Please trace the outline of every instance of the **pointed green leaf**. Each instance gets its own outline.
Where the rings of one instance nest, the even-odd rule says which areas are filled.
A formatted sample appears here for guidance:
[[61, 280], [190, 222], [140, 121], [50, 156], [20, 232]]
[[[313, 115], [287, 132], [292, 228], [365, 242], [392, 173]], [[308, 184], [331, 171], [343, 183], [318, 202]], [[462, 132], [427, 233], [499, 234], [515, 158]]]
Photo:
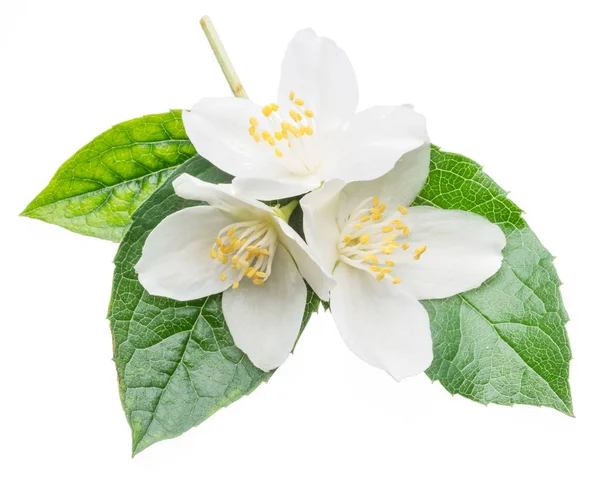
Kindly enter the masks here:
[[[198, 203], [182, 199], [175, 195], [171, 184], [173, 178], [183, 173], [188, 173], [209, 182], [229, 182], [231, 178], [198, 156], [183, 164], [136, 212], [130, 229], [123, 239], [116, 257], [113, 290], [109, 311], [109, 317], [114, 343], [114, 358], [118, 372], [119, 389], [123, 407], [132, 431], [132, 442], [134, 455], [156, 442], [175, 437], [202, 422], [215, 412], [254, 390], [259, 385], [269, 379], [273, 372], [266, 373], [255, 367], [244, 353], [236, 347], [224, 321], [221, 306], [221, 294], [198, 300], [182, 302], [149, 295], [139, 283], [134, 267], [141, 255], [143, 245], [151, 230], [167, 216], [178, 210]], [[310, 289], [302, 325], [302, 329], [320, 302]]]
[[499, 272], [478, 289], [442, 300], [423, 301], [430, 315], [434, 345], [434, 360], [427, 373], [433, 380], [439, 380], [446, 389], [481, 403], [526, 404], [551, 407], [567, 414], [572, 415], [572, 403], [568, 379], [571, 354], [565, 326], [568, 320], [559, 291], [560, 282], [553, 265], [553, 257], [541, 244], [521, 216], [521, 211], [476, 163], [461, 155], [444, 152], [433, 146], [430, 176], [414, 205], [429, 205], [447, 209], [460, 209], [478, 213], [500, 226], [507, 236], [503, 264]]
[[197, 153], [185, 133], [180, 110], [163, 114], [148, 115], [116, 125], [87, 144], [61, 166], [46, 188], [27, 206], [22, 215], [55, 224], [81, 234], [119, 242], [130, 225], [132, 214], [170, 175], [180, 165]]

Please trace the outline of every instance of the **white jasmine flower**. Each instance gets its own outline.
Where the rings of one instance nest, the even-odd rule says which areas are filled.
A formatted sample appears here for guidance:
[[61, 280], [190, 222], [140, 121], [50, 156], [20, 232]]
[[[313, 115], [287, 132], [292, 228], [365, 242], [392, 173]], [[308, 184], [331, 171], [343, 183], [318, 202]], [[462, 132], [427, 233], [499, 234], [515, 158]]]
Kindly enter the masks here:
[[309, 194], [301, 200], [304, 216], [304, 230], [309, 247], [320, 259], [327, 271], [332, 271], [337, 285], [331, 291], [330, 302], [332, 315], [342, 337], [350, 349], [367, 363], [385, 370], [397, 380], [422, 372], [428, 367], [432, 359], [432, 342], [427, 312], [418, 300], [448, 297], [478, 287], [499, 269], [506, 240], [500, 228], [479, 215], [459, 210], [446, 210], [423, 206], [409, 207], [424, 184], [429, 169], [429, 145], [407, 154], [389, 173], [376, 180], [345, 184], [338, 180], [326, 183], [323, 188]]
[[317, 36], [312, 29], [298, 32], [289, 45], [282, 65], [278, 102], [260, 106], [246, 99], [234, 98], [211, 98], [200, 100], [190, 112], [183, 111], [183, 119], [186, 131], [199, 154], [235, 177], [233, 184], [236, 189], [248, 196], [263, 200], [271, 200], [299, 195], [317, 188], [325, 181], [338, 178], [347, 182], [374, 179], [389, 171], [402, 155], [428, 142], [424, 118], [409, 106], [377, 106], [355, 114], [358, 100], [358, 89], [354, 71], [345, 53], [332, 40]]
[[315, 262], [302, 238], [283, 220], [285, 215], [258, 201], [233, 195], [229, 186], [209, 184], [184, 173], [173, 182], [176, 194], [187, 199], [203, 201], [210, 205], [189, 207], [169, 215], [150, 233], [144, 245], [142, 255], [135, 267], [140, 282], [149, 293], [182, 301], [197, 299], [223, 292], [222, 305], [224, 316], [235, 343], [258, 368], [268, 371], [281, 365], [292, 349], [299, 332], [306, 303], [307, 290], [302, 275], [320, 297], [327, 298], [333, 279]]

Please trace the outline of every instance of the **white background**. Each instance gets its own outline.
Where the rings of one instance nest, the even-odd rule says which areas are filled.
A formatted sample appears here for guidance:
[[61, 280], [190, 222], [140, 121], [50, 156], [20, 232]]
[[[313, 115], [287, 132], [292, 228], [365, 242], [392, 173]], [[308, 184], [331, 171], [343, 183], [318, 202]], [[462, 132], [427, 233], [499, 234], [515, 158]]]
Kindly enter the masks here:
[[[313, 1], [48, 1], [0, 0], [0, 112], [1, 314], [0, 473], [5, 476], [150, 476], [181, 475], [224, 476], [386, 476], [390, 475], [497, 476], [598, 476], [599, 399], [598, 220], [600, 93], [598, 12], [594, 1], [370, 1], [353, 2]], [[487, 171], [527, 213], [527, 220], [556, 258], [565, 302], [572, 319], [568, 326], [573, 349], [572, 382], [576, 419], [547, 408], [484, 406], [450, 394], [423, 375], [397, 383], [382, 372], [363, 363], [346, 349], [327, 314], [312, 319], [296, 352], [268, 383], [179, 438], [156, 444], [131, 460], [129, 430], [119, 402], [107, 313], [116, 244], [85, 237], [17, 215], [47, 183], [59, 165], [92, 138], [114, 124], [137, 116], [191, 106], [199, 97], [231, 94], [197, 23], [202, 14], [210, 14], [251, 97], [260, 103], [274, 100], [284, 47], [297, 30], [310, 25], [345, 48], [359, 77], [361, 109], [372, 105], [412, 103], [427, 116], [431, 140], [446, 150], [460, 152], [484, 164]]]

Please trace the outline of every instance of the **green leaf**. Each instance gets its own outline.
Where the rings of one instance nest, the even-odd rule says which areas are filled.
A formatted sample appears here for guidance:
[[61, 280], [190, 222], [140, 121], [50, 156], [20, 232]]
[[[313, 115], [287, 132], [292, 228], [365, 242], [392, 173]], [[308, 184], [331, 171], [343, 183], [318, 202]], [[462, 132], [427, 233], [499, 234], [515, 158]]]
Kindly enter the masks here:
[[[156, 442], [177, 436], [202, 422], [215, 412], [254, 390], [259, 385], [269, 379], [273, 372], [266, 373], [255, 367], [244, 353], [236, 347], [224, 321], [221, 309], [221, 294], [198, 300], [182, 302], [149, 295], [139, 283], [134, 267], [141, 255], [143, 245], [149, 233], [167, 216], [176, 211], [200, 203], [182, 199], [175, 195], [169, 178], [134, 214], [132, 226], [123, 239], [116, 257], [113, 290], [109, 312], [121, 400], [128, 421], [132, 430], [132, 443], [134, 455]], [[230, 178], [198, 155], [184, 164], [173, 174], [173, 178], [187, 172], [210, 183], [229, 182]], [[302, 326], [302, 330], [320, 302], [318, 298], [310, 289]]]
[[60, 167], [46, 188], [27, 206], [22, 215], [55, 224], [81, 234], [114, 241], [120, 241], [130, 225], [132, 214], [171, 174], [177, 167], [197, 153], [185, 133], [180, 111], [172, 111], [168, 113], [150, 115], [118, 124], [94, 139], [76, 153]]
[[503, 263], [499, 272], [478, 289], [441, 300], [431, 300], [423, 302], [430, 315], [434, 347], [434, 360], [427, 372], [431, 379], [440, 381], [447, 390], [481, 403], [526, 404], [551, 407], [569, 415], [573, 412], [568, 376], [571, 354], [565, 326], [568, 320], [559, 291], [560, 282], [553, 265], [553, 257], [541, 244], [521, 216], [521, 210], [507, 198], [507, 193], [482, 172], [481, 166], [462, 155], [444, 152], [433, 146], [430, 176], [414, 205], [429, 205], [447, 209], [460, 209], [480, 214], [501, 227], [507, 237]]

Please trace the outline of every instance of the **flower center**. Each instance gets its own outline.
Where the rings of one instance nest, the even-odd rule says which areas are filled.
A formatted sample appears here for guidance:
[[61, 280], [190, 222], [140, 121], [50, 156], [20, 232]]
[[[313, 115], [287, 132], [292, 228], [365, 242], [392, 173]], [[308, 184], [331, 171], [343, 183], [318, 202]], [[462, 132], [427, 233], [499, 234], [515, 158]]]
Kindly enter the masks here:
[[[343, 229], [338, 246], [341, 261], [349, 265], [366, 271], [380, 281], [388, 279], [397, 284], [401, 282], [401, 278], [396, 274], [396, 264], [392, 255], [409, 250], [410, 246], [407, 240], [410, 235], [410, 228], [402, 222], [402, 218], [409, 212], [404, 206], [399, 206], [394, 210], [388, 211], [386, 203], [380, 202], [379, 197], [370, 197], [359, 204], [350, 216]], [[426, 250], [426, 245], [422, 245], [413, 250], [413, 259], [417, 261]]]
[[249, 118], [250, 125], [248, 132], [254, 139], [258, 146], [271, 150], [276, 157], [283, 159], [282, 164], [297, 175], [310, 175], [321, 165], [313, 152], [312, 143], [307, 137], [314, 135], [314, 119], [315, 115], [313, 111], [304, 107], [304, 100], [295, 96], [292, 90], [289, 95], [289, 103], [282, 107], [275, 103], [268, 104], [262, 110], [263, 117], [259, 119], [253, 116]]
[[218, 268], [220, 280], [225, 281], [230, 273], [235, 277], [232, 288], [237, 289], [241, 280], [245, 277], [251, 280], [254, 285], [261, 285], [267, 280], [271, 273], [272, 263], [278, 243], [277, 235], [272, 225], [262, 219], [231, 224], [220, 231], [210, 251], [211, 258], [221, 263]]

